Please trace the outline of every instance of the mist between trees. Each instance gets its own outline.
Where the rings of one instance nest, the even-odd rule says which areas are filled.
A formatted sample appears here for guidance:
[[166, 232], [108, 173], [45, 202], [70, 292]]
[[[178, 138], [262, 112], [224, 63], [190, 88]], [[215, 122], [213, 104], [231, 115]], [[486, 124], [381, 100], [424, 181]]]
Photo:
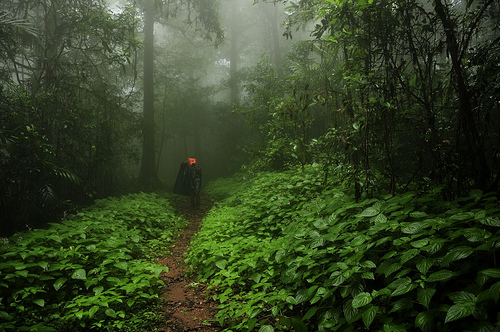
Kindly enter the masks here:
[[239, 171], [283, 170], [315, 163], [325, 166], [324, 186], [329, 184], [329, 166], [336, 164], [359, 197], [442, 187], [443, 198], [454, 198], [472, 189], [498, 190], [500, 149], [500, 84], [499, 1], [437, 1], [304, 0], [300, 1], [206, 0], [123, 1], [81, 0], [14, 0], [0, 2], [0, 205], [3, 235], [28, 227], [38, 227], [95, 198], [135, 191], [171, 190], [179, 164], [188, 157], [196, 157], [207, 181]]

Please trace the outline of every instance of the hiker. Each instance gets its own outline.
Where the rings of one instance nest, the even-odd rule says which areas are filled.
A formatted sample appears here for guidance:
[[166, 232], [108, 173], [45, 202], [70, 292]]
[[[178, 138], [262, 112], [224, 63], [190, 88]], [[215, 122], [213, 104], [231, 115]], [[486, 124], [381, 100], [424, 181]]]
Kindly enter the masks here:
[[200, 202], [201, 180], [202, 176], [201, 169], [196, 163], [196, 158], [188, 158], [188, 160], [184, 161], [180, 166], [179, 172], [175, 183], [173, 193], [180, 194], [190, 196], [191, 200], [191, 204], [192, 208], [197, 208], [200, 206]]

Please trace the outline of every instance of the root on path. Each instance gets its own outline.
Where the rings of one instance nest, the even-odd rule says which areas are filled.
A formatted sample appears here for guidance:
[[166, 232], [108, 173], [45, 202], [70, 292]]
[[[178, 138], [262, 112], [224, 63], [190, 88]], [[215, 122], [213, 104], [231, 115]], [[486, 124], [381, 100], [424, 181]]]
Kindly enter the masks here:
[[217, 311], [217, 303], [207, 296], [207, 285], [200, 283], [194, 273], [190, 273], [189, 269], [184, 261], [191, 239], [199, 230], [206, 208], [202, 207], [193, 211], [190, 206], [188, 196], [184, 201], [182, 196], [175, 204], [177, 209], [189, 222], [188, 226], [184, 228], [172, 247], [172, 252], [166, 256], [158, 259], [159, 263], [169, 268], [168, 273], [163, 273], [161, 277], [165, 284], [165, 290], [161, 297], [165, 300], [162, 309], [165, 314], [167, 321], [167, 326], [160, 330], [168, 332], [188, 331], [212, 332], [221, 330], [219, 324], [214, 320], [214, 316]]

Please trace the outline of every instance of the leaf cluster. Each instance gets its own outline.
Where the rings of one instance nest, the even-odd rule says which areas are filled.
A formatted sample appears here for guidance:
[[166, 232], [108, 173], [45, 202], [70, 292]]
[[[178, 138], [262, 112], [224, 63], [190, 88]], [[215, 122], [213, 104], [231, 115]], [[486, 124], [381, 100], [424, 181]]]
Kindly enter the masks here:
[[4, 243], [0, 250], [0, 330], [33, 331], [54, 331], [67, 330], [86, 331], [90, 329], [104, 330], [109, 329], [140, 330], [157, 318], [153, 310], [163, 283], [158, 276], [168, 268], [151, 262], [150, 251], [164, 249], [184, 221], [174, 215], [173, 209], [165, 199], [157, 195], [141, 193], [96, 201], [96, 204], [58, 224], [51, 224], [48, 229], [40, 229], [30, 232], [18, 233], [10, 238], [4, 238]]
[[475, 190], [469, 196], [452, 201], [439, 201], [439, 189], [418, 195], [411, 193], [366, 200], [358, 202], [340, 186], [328, 189], [321, 186], [321, 172], [315, 167], [306, 167], [306, 173], [289, 172], [261, 174], [254, 179], [250, 188], [231, 198], [234, 206], [217, 208], [211, 211], [193, 245], [189, 260], [201, 277], [210, 279], [215, 289], [214, 298], [221, 302], [218, 321], [230, 330], [251, 330], [259, 327], [263, 331], [294, 329], [298, 331], [342, 331], [373, 330], [396, 331], [419, 330], [423, 331], [494, 330], [499, 323], [497, 307], [500, 296], [500, 272], [495, 257], [500, 237], [500, 211], [497, 197]]

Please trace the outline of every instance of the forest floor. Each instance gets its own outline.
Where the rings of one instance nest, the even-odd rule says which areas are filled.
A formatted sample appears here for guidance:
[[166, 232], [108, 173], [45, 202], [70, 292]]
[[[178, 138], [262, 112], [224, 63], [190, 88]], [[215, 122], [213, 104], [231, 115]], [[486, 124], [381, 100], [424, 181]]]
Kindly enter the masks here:
[[190, 204], [189, 197], [181, 197], [174, 204], [178, 212], [184, 216], [189, 222], [172, 246], [171, 252], [158, 260], [159, 263], [169, 268], [168, 273], [163, 273], [161, 277], [165, 284], [165, 290], [161, 297], [166, 301], [162, 301], [162, 310], [167, 320], [167, 326], [160, 329], [160, 331], [170, 332], [187, 331], [213, 332], [221, 330], [220, 325], [215, 320], [214, 316], [217, 311], [217, 304], [211, 297], [207, 295], [207, 285], [199, 282], [196, 276], [185, 263], [185, 253], [188, 251], [191, 239], [200, 229], [201, 221], [209, 207], [209, 203], [196, 210], [192, 210]]

